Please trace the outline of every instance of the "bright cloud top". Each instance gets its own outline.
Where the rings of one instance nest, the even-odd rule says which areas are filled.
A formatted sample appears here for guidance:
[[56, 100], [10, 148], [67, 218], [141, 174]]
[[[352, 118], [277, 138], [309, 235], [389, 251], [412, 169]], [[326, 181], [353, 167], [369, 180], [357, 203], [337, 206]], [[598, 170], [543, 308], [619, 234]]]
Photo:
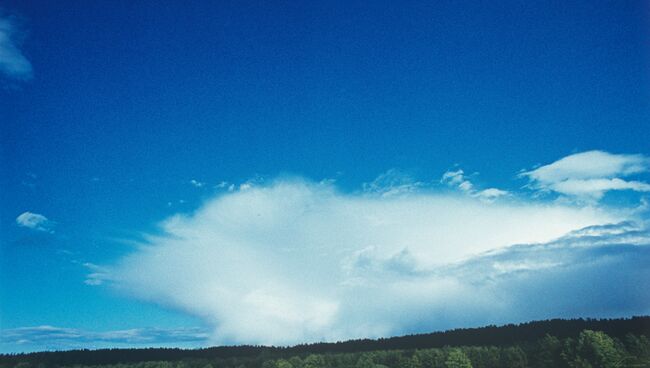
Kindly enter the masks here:
[[[134, 252], [116, 264], [95, 269], [88, 284], [106, 283], [128, 294], [198, 316], [213, 328], [212, 342], [281, 344], [396, 334], [414, 331], [541, 318], [621, 312], [620, 303], [628, 308], [638, 307], [640, 298], [629, 288], [630, 279], [618, 279], [619, 305], [587, 298], [592, 304], [579, 303], [583, 310], [570, 309], [572, 295], [588, 295], [600, 267], [620, 266], [615, 259], [601, 264], [597, 248], [579, 248], [580, 239], [594, 239], [596, 235], [560, 238], [573, 230], [625, 221], [629, 217], [625, 212], [514, 199], [486, 201], [471, 195], [414, 190], [412, 184], [389, 181], [397, 194], [386, 197], [384, 191], [343, 194], [331, 183], [315, 183], [300, 179], [283, 179], [264, 186], [254, 185], [243, 190], [221, 193], [190, 215], [176, 215], [163, 222], [160, 235], [152, 236]], [[571, 244], [592, 258], [576, 258], [570, 249], [555, 254], [556, 244]], [[633, 246], [647, 253], [648, 234], [634, 228], [639, 239]], [[587, 278], [569, 286], [572, 280], [559, 277], [579, 278], [584, 271]], [[563, 298], [557, 302], [539, 298], [550, 294]], [[544, 254], [546, 258], [537, 262], [536, 254]], [[505, 253], [484, 253], [499, 248]], [[505, 248], [514, 244], [534, 245]]]
[[19, 215], [16, 219], [16, 224], [23, 227], [38, 231], [51, 232], [54, 224], [46, 217], [40, 214], [34, 213], [28, 211]]
[[32, 68], [31, 64], [23, 54], [16, 43], [16, 36], [17, 30], [14, 21], [9, 17], [4, 17], [0, 9], [0, 73], [4, 74], [9, 77], [17, 79], [28, 79], [32, 77]]
[[532, 187], [555, 192], [565, 195], [585, 199], [599, 200], [609, 190], [630, 190], [640, 192], [650, 192], [650, 184], [640, 181], [628, 181], [621, 178], [650, 172], [650, 158], [639, 154], [613, 154], [601, 151], [589, 151], [571, 155], [549, 164], [521, 174], [530, 179]]

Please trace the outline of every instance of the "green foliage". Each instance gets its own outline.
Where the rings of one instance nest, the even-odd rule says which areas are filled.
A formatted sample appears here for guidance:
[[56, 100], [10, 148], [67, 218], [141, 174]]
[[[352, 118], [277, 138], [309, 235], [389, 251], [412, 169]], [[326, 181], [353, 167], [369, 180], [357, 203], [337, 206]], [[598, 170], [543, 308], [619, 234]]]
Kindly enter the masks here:
[[483, 368], [496, 367], [500, 366], [501, 349], [496, 347], [465, 347], [464, 351], [471, 361], [474, 368]]
[[293, 356], [288, 360], [292, 367], [295, 368], [303, 368], [303, 363], [302, 359], [298, 356]]
[[446, 359], [445, 355], [443, 351], [439, 349], [425, 349], [423, 350], [417, 350], [414, 355], [417, 356], [422, 368], [433, 368], [442, 367]]
[[618, 349], [617, 350], [614, 340], [603, 332], [597, 331], [585, 330], [580, 335], [577, 342], [576, 350], [578, 357], [590, 363], [595, 368], [608, 368], [621, 367], [626, 354]]
[[625, 344], [629, 352], [633, 355], [640, 358], [650, 358], [650, 339], [643, 335], [638, 336], [628, 333], [625, 338]]
[[467, 356], [462, 350], [458, 349], [452, 349], [449, 353], [445, 363], [445, 368], [472, 368], [471, 362]]
[[562, 358], [561, 354], [562, 350], [562, 342], [556, 337], [547, 334], [545, 337], [538, 341], [535, 348], [534, 360], [531, 365], [536, 368], [552, 368], [560, 366], [562, 362]]
[[321, 368], [325, 367], [325, 361], [322, 355], [319, 355], [311, 354], [305, 358], [303, 367], [306, 368]]
[[527, 367], [527, 360], [526, 353], [518, 346], [513, 347], [508, 347], [502, 350], [500, 356], [500, 366], [504, 368], [523, 368]]
[[559, 338], [548, 334], [534, 341], [494, 346], [461, 346], [438, 348], [359, 351], [338, 353], [332, 352], [301, 354], [287, 354], [283, 351], [277, 352], [267, 350], [258, 355], [222, 357], [186, 358], [177, 360], [143, 361], [125, 363], [92, 365], [47, 363], [34, 359], [28, 359], [32, 355], [17, 355], [12, 358], [14, 363], [0, 362], [0, 368], [257, 368], [469, 368], [591, 368], [650, 367], [650, 341], [646, 336], [629, 333], [619, 335], [621, 339], [610, 336], [604, 332], [586, 329], [570, 337]]
[[356, 361], [355, 368], [375, 368], [375, 363], [374, 363], [371, 355], [369, 354], [362, 354], [360, 358]]
[[420, 361], [417, 355], [413, 355], [412, 357], [401, 357], [398, 362], [398, 368], [422, 368], [421, 362]]
[[279, 368], [294, 368], [290, 362], [286, 360], [282, 359], [279, 359], [276, 363], [276, 367]]

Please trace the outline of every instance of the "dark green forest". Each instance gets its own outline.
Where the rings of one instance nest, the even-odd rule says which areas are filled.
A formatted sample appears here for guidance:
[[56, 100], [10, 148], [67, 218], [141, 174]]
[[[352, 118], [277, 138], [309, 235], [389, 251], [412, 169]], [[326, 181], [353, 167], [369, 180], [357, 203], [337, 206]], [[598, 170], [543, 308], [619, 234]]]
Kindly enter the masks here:
[[197, 349], [170, 349], [166, 348], [79, 350], [0, 355], [0, 368], [19, 367], [23, 368], [70, 367], [137, 368], [307, 368], [405, 368], [472, 367], [479, 368], [502, 367], [573, 367], [577, 368], [634, 367], [650, 367], [650, 317], [635, 317], [627, 319], [601, 319], [545, 320], [515, 325], [495, 326], [377, 339], [352, 340], [343, 342], [307, 344], [288, 347], [244, 346], [226, 346]]

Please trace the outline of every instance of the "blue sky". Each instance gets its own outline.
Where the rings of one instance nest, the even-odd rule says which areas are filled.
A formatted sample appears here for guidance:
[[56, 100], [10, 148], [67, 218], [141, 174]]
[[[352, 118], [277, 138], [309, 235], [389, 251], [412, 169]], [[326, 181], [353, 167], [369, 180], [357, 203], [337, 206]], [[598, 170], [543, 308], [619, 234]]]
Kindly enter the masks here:
[[345, 2], [324, 4], [215, 2], [2, 1], [0, 11], [0, 352], [103, 346], [195, 346], [238, 343], [285, 343], [395, 334], [545, 318], [647, 314], [650, 296], [637, 288], [648, 278], [648, 198], [650, 190], [650, 95], [649, 10], [645, 2], [474, 2]]

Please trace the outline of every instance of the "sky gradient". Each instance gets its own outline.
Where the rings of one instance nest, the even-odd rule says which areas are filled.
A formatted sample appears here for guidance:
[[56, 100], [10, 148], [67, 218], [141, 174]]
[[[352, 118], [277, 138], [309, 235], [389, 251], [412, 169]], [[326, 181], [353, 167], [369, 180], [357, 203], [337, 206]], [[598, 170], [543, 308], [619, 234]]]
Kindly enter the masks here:
[[338, 2], [323, 4], [240, 2], [75, 1], [55, 2], [9, 0], [0, 3], [0, 352], [111, 346], [203, 346], [211, 344], [262, 343], [281, 344], [389, 335], [559, 317], [615, 317], [650, 313], [650, 295], [638, 286], [648, 281], [650, 246], [650, 11], [647, 2], [469, 2]]

